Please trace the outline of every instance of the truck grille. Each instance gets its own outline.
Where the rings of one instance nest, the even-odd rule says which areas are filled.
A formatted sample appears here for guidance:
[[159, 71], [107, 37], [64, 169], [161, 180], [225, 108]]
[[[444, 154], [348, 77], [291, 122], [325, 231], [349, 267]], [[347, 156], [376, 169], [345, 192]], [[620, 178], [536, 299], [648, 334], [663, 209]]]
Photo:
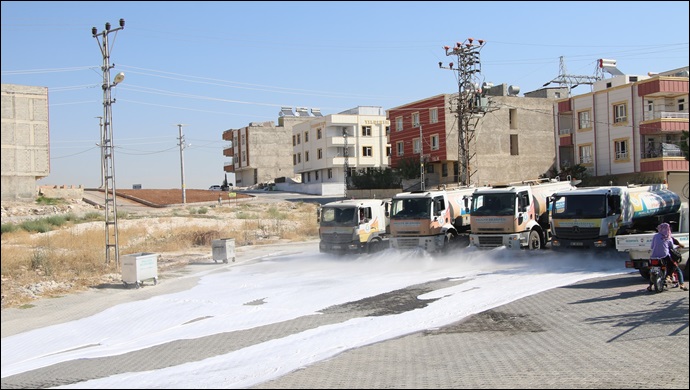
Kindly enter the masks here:
[[493, 246], [497, 247], [503, 245], [503, 241], [502, 237], [498, 236], [479, 236], [478, 238], [480, 246]]
[[416, 238], [404, 239], [406, 238], [398, 238], [397, 240], [397, 244], [399, 249], [412, 249], [418, 247], [420, 241]]
[[350, 243], [352, 240], [352, 235], [348, 234], [341, 234], [333, 233], [331, 234], [322, 234], [321, 239], [322, 242], [334, 244], [343, 244]]
[[568, 227], [566, 228], [556, 228], [556, 234], [559, 238], [564, 239], [576, 240], [593, 239], [598, 239], [600, 230], [598, 227]]

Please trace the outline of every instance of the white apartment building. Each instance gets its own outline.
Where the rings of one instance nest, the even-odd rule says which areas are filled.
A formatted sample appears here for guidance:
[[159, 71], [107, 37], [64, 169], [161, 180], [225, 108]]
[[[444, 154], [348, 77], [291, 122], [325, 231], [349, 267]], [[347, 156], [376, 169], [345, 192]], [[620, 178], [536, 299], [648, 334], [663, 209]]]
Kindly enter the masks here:
[[359, 106], [340, 113], [317, 117], [295, 124], [292, 128], [292, 144], [293, 148], [292, 161], [295, 174], [301, 176], [301, 185], [299, 192], [318, 195], [345, 196], [345, 179], [351, 172], [376, 168], [387, 168], [390, 154], [390, 146], [387, 135], [390, 125], [383, 107], [371, 106]]

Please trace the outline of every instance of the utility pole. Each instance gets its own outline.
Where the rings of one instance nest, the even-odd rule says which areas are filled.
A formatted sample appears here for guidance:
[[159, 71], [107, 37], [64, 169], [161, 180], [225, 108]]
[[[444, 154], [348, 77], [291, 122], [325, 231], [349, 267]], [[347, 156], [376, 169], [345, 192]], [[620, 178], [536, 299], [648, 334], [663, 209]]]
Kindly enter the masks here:
[[103, 130], [103, 116], [96, 116], [99, 120], [100, 140], [99, 146], [101, 150], [101, 183], [99, 188], [103, 188], [105, 183], [105, 161], [104, 150], [105, 136]]
[[479, 76], [481, 72], [480, 51], [484, 45], [485, 41], [480, 39], [476, 41], [471, 37], [462, 42], [457, 42], [454, 47], [444, 46], [446, 56], [457, 56], [457, 68], [451, 61], [446, 68], [442, 62], [438, 62], [439, 68], [457, 71], [458, 95], [456, 113], [458, 120], [458, 179], [459, 185], [470, 185], [473, 172], [471, 162], [474, 155], [470, 149], [474, 139], [474, 134], [478, 121], [486, 111], [486, 100], [479, 85]]
[[348, 142], [347, 137], [348, 137], [347, 128], [343, 128], [344, 146], [344, 195], [346, 199], [347, 197], [348, 184], [349, 162]]
[[119, 72], [111, 84], [110, 77], [110, 69], [116, 66], [110, 64], [110, 48], [108, 40], [108, 34], [124, 29], [125, 19], [119, 19], [119, 27], [112, 29], [110, 23], [105, 23], [105, 30], [99, 33], [94, 26], [91, 31], [98, 44], [102, 54], [103, 60], [102, 70], [103, 74], [103, 106], [102, 149], [103, 184], [104, 188], [105, 230], [105, 250], [106, 264], [110, 264], [111, 256], [111, 250], [113, 250], [115, 263], [119, 268], [119, 253], [115, 175], [114, 151], [112, 121], [112, 105], [115, 101], [111, 96], [111, 89], [124, 80], [124, 72]]
[[424, 167], [423, 141], [423, 135], [422, 126], [420, 123], [419, 127], [420, 147], [420, 176], [421, 180], [420, 185], [420, 190], [424, 191], [425, 189]]
[[179, 132], [179, 144], [180, 150], [181, 172], [181, 179], [182, 199], [182, 203], [186, 205], [186, 191], [185, 184], [184, 163], [184, 158], [183, 151], [185, 147], [185, 143], [184, 138], [182, 131], [182, 126], [186, 126], [183, 124], [178, 124]]

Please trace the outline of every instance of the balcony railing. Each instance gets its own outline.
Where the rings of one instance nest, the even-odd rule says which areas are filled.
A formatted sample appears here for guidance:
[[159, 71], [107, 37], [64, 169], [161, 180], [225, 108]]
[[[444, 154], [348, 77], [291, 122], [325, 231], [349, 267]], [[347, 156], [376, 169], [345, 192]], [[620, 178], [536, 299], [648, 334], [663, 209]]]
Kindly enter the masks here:
[[688, 119], [690, 115], [686, 112], [664, 111], [660, 111], [658, 112], [652, 112], [654, 113], [646, 112], [645, 115], [645, 120], [668, 119]]
[[565, 129], [559, 129], [559, 135], [566, 135], [571, 134], [571, 129], [569, 128]]
[[649, 147], [642, 151], [641, 156], [643, 158], [673, 157], [683, 157], [682, 151], [678, 145], [669, 143], [663, 143], [657, 147], [649, 148]]

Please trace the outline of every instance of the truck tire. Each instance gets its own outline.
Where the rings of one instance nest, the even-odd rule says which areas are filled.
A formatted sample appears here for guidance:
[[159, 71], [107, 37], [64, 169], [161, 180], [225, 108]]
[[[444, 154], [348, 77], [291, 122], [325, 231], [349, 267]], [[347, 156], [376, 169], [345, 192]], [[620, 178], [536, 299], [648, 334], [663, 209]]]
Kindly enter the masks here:
[[539, 232], [534, 229], [530, 231], [528, 239], [528, 249], [532, 250], [533, 249], [539, 249], [542, 247], [541, 242], [541, 236]]
[[371, 242], [368, 243], [368, 248], [367, 252], [370, 254], [380, 251], [382, 248], [381, 240], [377, 238], [373, 238]]
[[649, 281], [650, 279], [650, 272], [648, 268], [644, 269], [639, 269], [639, 272], [642, 277], [646, 280]]
[[454, 245], [454, 241], [455, 235], [451, 232], [447, 232], [445, 233], [444, 244], [442, 250], [443, 254], [449, 252], [451, 245]]

